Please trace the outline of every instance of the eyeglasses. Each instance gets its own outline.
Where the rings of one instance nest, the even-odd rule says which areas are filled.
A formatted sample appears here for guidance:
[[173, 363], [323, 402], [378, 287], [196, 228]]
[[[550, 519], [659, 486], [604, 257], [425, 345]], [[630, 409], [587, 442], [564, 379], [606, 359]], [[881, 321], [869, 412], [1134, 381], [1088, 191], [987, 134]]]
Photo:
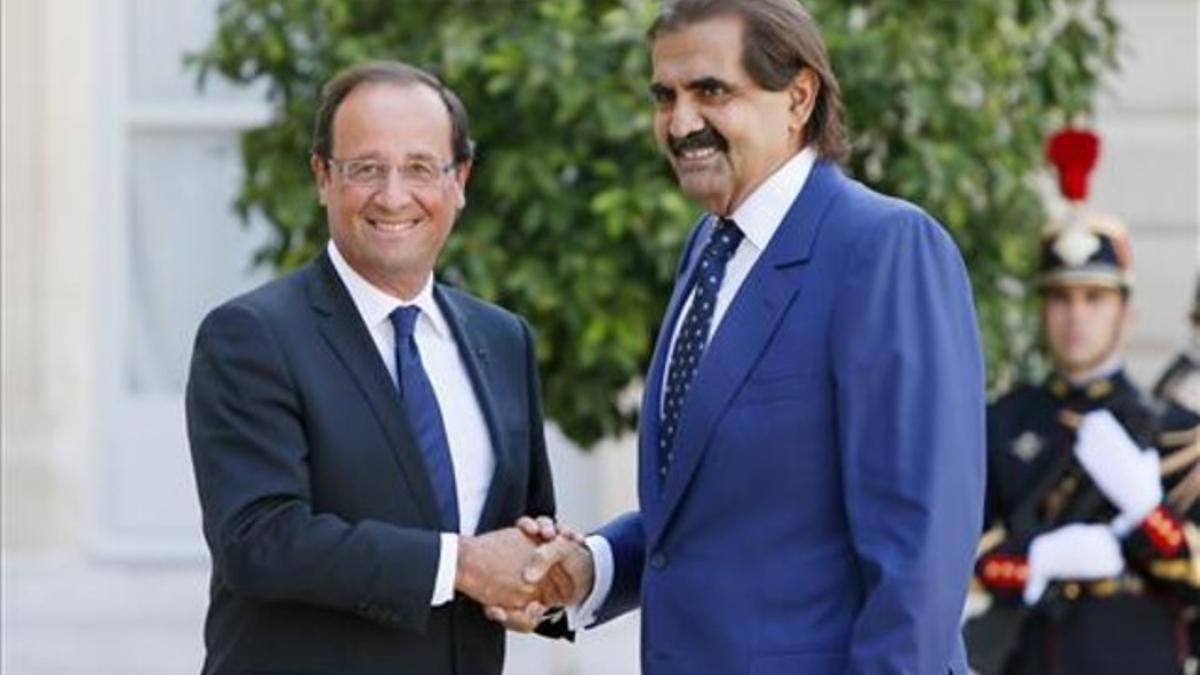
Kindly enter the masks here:
[[[337, 160], [329, 157], [328, 163], [334, 167], [345, 181], [355, 186], [378, 188], [387, 183], [393, 164], [372, 159]], [[395, 166], [403, 183], [416, 187], [429, 187], [438, 183], [442, 177], [453, 170], [456, 165], [453, 161], [441, 166], [432, 161], [410, 160]]]

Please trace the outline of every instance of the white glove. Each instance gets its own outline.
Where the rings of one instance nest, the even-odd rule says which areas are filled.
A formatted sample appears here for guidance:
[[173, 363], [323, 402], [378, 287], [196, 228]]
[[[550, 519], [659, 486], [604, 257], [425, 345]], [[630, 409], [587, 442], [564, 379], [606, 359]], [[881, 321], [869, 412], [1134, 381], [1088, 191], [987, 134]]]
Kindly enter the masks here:
[[1096, 485], [1121, 513], [1112, 525], [1119, 536], [1124, 536], [1162, 502], [1163, 492], [1159, 474], [1158, 454], [1152, 450], [1142, 452], [1117, 420], [1105, 409], [1085, 415], [1078, 429], [1075, 455]]
[[1050, 582], [1057, 579], [1099, 579], [1112, 577], [1121, 573], [1125, 566], [1119, 543], [1109, 526], [1102, 524], [1070, 524], [1035, 537], [1030, 545], [1028, 559], [1028, 574], [1023, 594], [1024, 601], [1029, 605], [1035, 604], [1041, 597]]

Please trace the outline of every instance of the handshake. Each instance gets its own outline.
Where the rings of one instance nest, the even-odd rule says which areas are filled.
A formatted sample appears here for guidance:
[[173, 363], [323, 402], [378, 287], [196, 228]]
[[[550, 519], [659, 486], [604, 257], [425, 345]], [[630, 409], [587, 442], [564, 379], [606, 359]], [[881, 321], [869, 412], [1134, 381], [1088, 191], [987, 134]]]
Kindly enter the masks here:
[[464, 536], [460, 540], [454, 588], [484, 605], [487, 617], [515, 631], [529, 632], [536, 628], [547, 608], [580, 604], [592, 590], [594, 570], [590, 552], [579, 535], [568, 528], [555, 524], [551, 518], [543, 516], [537, 518], [523, 517], [512, 527], [471, 537]]

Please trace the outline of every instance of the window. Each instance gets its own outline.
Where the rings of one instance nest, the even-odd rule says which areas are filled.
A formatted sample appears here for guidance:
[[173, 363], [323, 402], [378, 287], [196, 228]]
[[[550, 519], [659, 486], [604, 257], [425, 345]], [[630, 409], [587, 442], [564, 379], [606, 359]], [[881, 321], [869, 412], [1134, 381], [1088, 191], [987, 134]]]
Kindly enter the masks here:
[[165, 3], [154, 0], [101, 0], [97, 95], [100, 174], [98, 222], [102, 230], [94, 298], [99, 334], [96, 346], [95, 462], [90, 493], [90, 547], [98, 555], [122, 558], [202, 558], [200, 518], [186, 439], [182, 396], [195, 329], [206, 312], [221, 301], [268, 278], [266, 270], [251, 268], [252, 255], [270, 233], [261, 221], [244, 227], [230, 207], [242, 180], [238, 136], [243, 129], [266, 122], [270, 113], [261, 90], [236, 88], [212, 77], [205, 92], [196, 91], [194, 72], [183, 69], [183, 54], [202, 47], [214, 31], [217, 0]]

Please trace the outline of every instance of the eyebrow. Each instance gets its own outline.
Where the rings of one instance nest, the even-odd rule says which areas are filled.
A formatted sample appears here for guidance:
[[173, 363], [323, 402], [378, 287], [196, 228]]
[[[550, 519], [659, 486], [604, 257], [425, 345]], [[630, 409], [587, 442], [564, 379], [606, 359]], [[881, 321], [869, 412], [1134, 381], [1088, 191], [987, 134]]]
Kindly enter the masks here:
[[[728, 82], [714, 76], [704, 76], [690, 81], [685, 85], [685, 89], [693, 91], [714, 88], [719, 88], [727, 90], [732, 90], [733, 86]], [[652, 95], [658, 97], [669, 96], [673, 93], [673, 89], [669, 86], [660, 82], [655, 82], [650, 85], [649, 90]]]
[[717, 87], [722, 88], [727, 90], [732, 89], [731, 85], [725, 81], [713, 76], [706, 76], [690, 81], [687, 85], [687, 89], [692, 90], [712, 88]]
[[[414, 151], [403, 154], [401, 161], [429, 161], [434, 162], [438, 161], [438, 157], [432, 153], [425, 151]], [[382, 152], [372, 150], [354, 156], [348, 159], [356, 161], [374, 161], [387, 162]]]
[[375, 151], [368, 151], [351, 155], [341, 161], [366, 161], [371, 160], [382, 161], [382, 157], [381, 154]]
[[408, 152], [403, 155], [403, 159], [407, 161], [419, 160], [420, 161], [438, 161], [439, 158], [433, 153], [426, 151], [415, 151], [413, 152]]
[[659, 82], [654, 82], [649, 87], [649, 93], [655, 97], [664, 97], [672, 95], [673, 91], [671, 88], [664, 84]]

